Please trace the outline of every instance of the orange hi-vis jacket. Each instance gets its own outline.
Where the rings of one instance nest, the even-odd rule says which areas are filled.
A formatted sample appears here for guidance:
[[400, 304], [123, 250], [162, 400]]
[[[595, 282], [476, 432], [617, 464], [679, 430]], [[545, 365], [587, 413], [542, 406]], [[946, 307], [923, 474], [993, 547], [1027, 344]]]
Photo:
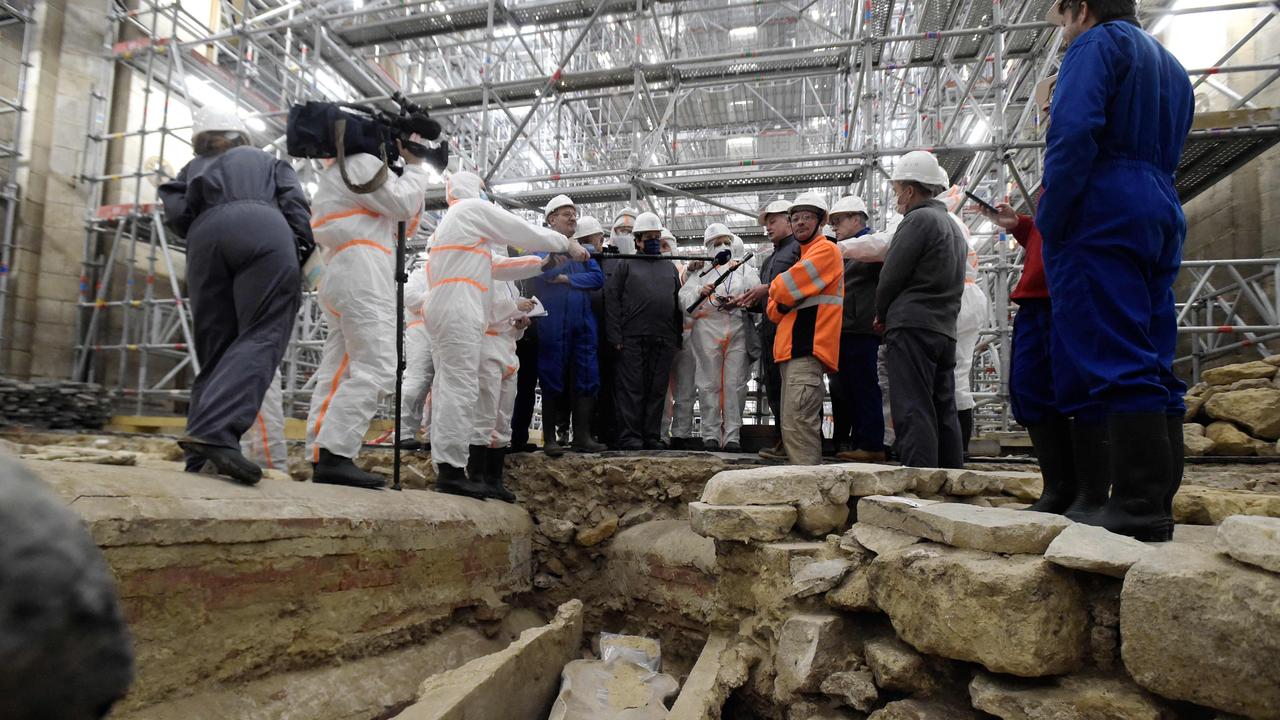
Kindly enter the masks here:
[[844, 294], [844, 262], [838, 246], [819, 235], [801, 247], [801, 256], [790, 269], [774, 278], [770, 285], [767, 316], [778, 325], [773, 348], [775, 363], [812, 355], [817, 358], [829, 373], [838, 369], [840, 335], [842, 326]]

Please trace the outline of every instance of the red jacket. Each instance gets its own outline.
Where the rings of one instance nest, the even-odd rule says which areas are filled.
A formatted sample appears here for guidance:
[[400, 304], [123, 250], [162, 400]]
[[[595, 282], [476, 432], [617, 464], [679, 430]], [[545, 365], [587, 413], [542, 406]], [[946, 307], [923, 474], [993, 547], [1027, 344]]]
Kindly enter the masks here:
[[1010, 300], [1017, 301], [1031, 299], [1046, 299], [1050, 297], [1045, 275], [1042, 254], [1042, 238], [1030, 215], [1018, 215], [1019, 222], [1011, 231], [1017, 242], [1025, 248], [1023, 272], [1016, 287], [1010, 295]]

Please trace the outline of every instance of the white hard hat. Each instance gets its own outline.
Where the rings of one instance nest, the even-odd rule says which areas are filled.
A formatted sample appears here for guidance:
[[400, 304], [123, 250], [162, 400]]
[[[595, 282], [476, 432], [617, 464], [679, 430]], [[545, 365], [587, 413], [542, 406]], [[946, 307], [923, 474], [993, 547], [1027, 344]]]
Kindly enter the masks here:
[[704, 235], [704, 245], [709, 245], [713, 239], [723, 236], [733, 236], [724, 224], [720, 223], [713, 223], [706, 228]]
[[951, 182], [948, 173], [939, 164], [937, 176], [938, 184], [941, 188], [945, 189], [951, 186]]
[[915, 150], [907, 153], [897, 160], [889, 180], [902, 182], [913, 181], [928, 186], [938, 186], [940, 177], [944, 174], [935, 156], [931, 153], [921, 150]]
[[828, 214], [828, 206], [826, 201], [817, 192], [811, 191], [806, 191], [797, 196], [790, 204], [787, 211], [789, 215], [799, 209], [812, 209], [818, 211], [820, 222], [824, 221]]
[[633, 228], [633, 233], [649, 232], [662, 230], [662, 225], [657, 215], [651, 212], [643, 212], [636, 219]]
[[670, 240], [674, 243], [676, 241], [676, 237], [674, 235], [670, 230], [664, 227], [661, 231], [660, 239]]
[[208, 106], [198, 108], [193, 119], [193, 137], [205, 132], [238, 132], [248, 136], [247, 127], [241, 118], [232, 110]]
[[568, 206], [576, 206], [571, 198], [563, 193], [552, 198], [547, 204], [544, 209], [544, 218], [549, 216], [558, 209]]
[[590, 216], [578, 217], [574, 239], [581, 239], [592, 235], [599, 234], [603, 235], [604, 231], [598, 220]]
[[789, 211], [790, 203], [780, 196], [770, 202], [763, 208], [759, 214], [759, 220], [762, 225], [765, 223], [768, 215], [775, 214], [787, 214]]
[[621, 225], [626, 226], [634, 226], [637, 214], [636, 209], [629, 207], [624, 207], [615, 218], [611, 229], [614, 229]]
[[853, 195], [849, 195], [840, 198], [832, 207], [829, 213], [829, 217], [833, 217], [838, 214], [850, 214], [859, 212], [869, 216], [869, 214], [866, 204], [859, 196]]

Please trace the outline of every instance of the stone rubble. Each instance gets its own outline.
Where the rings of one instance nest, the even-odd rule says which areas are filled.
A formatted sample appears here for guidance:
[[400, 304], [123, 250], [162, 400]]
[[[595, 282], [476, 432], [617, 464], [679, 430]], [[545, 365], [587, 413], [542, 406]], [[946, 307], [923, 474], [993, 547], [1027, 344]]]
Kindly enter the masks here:
[[1045, 683], [978, 672], [970, 684], [969, 690], [974, 707], [1004, 720], [1094, 720], [1101, 717], [1110, 720], [1174, 720], [1178, 717], [1168, 705], [1129, 681], [1112, 677], [1068, 676]]
[[699, 502], [689, 504], [690, 521], [694, 531], [701, 535], [727, 541], [774, 541], [784, 539], [795, 524], [798, 516], [796, 508], [789, 505], [715, 505]]
[[1228, 518], [1218, 527], [1216, 539], [1216, 548], [1235, 560], [1280, 574], [1280, 519], [1265, 517], [1233, 516]]
[[114, 395], [97, 384], [62, 381], [22, 381], [0, 376], [0, 426], [17, 426], [56, 429], [65, 428], [88, 429], [101, 429], [113, 415]]
[[1115, 577], [1122, 578], [1131, 566], [1154, 549], [1148, 545], [1129, 537], [1116, 534], [1099, 527], [1075, 522], [1062, 531], [1053, 541], [1044, 552], [1045, 559], [1063, 567]]
[[[1216, 455], [1233, 456], [1276, 456], [1280, 451], [1280, 368], [1265, 360], [1260, 360], [1215, 368], [1202, 372], [1203, 381], [1187, 393], [1184, 433], [1184, 445], [1188, 456]], [[1203, 427], [1204, 433], [1192, 428]]]

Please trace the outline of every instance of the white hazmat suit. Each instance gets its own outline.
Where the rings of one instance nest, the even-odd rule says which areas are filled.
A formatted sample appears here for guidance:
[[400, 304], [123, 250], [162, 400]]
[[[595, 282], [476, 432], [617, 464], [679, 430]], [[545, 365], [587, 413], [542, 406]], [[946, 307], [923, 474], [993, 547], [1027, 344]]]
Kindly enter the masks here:
[[[326, 267], [317, 296], [324, 310], [329, 332], [317, 374], [307, 428], [308, 456], [317, 463], [321, 447], [340, 457], [355, 458], [381, 397], [392, 390], [396, 372], [394, 255], [397, 222], [408, 221], [411, 235], [423, 206], [429, 178], [422, 165], [406, 165], [400, 177], [389, 173], [383, 186], [368, 194], [356, 194], [345, 186], [336, 162], [318, 174], [318, 189], [312, 201], [312, 228]], [[353, 182], [367, 182], [383, 166], [380, 159], [364, 153], [347, 157], [346, 165]]]
[[[739, 442], [742, 419], [742, 395], [748, 376], [746, 310], [717, 308], [710, 297], [696, 309], [690, 339], [696, 361], [696, 373], [701, 423], [701, 437], [720, 446]], [[737, 295], [759, 284], [758, 278], [753, 278], [749, 267], [744, 264], [733, 270], [715, 290], [716, 295], [730, 296]], [[722, 266], [714, 269], [697, 283], [686, 283], [681, 292], [681, 304], [687, 307], [698, 300], [702, 287], [715, 281], [729, 266]], [[744, 245], [739, 241], [731, 244], [732, 260], [737, 261], [744, 256]], [[711, 244], [714, 236], [704, 244], [712, 255]]]
[[670, 437], [674, 439], [693, 440], [693, 407], [697, 397], [696, 372], [696, 361], [690, 339], [695, 319], [685, 311], [689, 304], [683, 302], [685, 288], [691, 286], [700, 287], [703, 283], [698, 277], [699, 271], [689, 270], [687, 263], [679, 267], [683, 277], [681, 310], [683, 321], [682, 346], [676, 353], [672, 364], [668, 392], [668, 402], [664, 415], [663, 428], [670, 427]]
[[[488, 294], [494, 281], [495, 259], [491, 249], [511, 245], [530, 251], [562, 253], [569, 250], [570, 239], [552, 229], [533, 226], [482, 198], [482, 180], [471, 172], [453, 173], [445, 185], [449, 207], [429, 245], [431, 260], [428, 281], [431, 295], [425, 318], [432, 345], [435, 374], [432, 396], [431, 446], [433, 463], [461, 469], [468, 463], [468, 446], [475, 426], [474, 415], [479, 396], [478, 380], [481, 362], [481, 348], [487, 325]], [[528, 274], [504, 278], [511, 281], [538, 274], [543, 260], [536, 256], [507, 259], [504, 265], [528, 270]]]
[[[487, 318], [488, 323], [482, 343], [479, 379], [479, 393], [470, 445], [481, 445], [492, 448], [502, 448], [510, 443], [512, 422], [519, 367], [516, 343], [525, 331], [515, 328], [514, 323], [527, 315], [516, 307], [520, 297], [514, 283], [495, 280], [490, 293]], [[506, 259], [505, 248], [495, 249], [495, 259]]]
[[278, 368], [272, 382], [268, 387], [262, 404], [253, 424], [241, 438], [241, 450], [245, 457], [264, 469], [278, 469], [288, 473], [287, 445], [285, 435], [285, 419], [283, 405], [282, 377]]
[[428, 264], [424, 263], [409, 275], [404, 288], [405, 326], [405, 348], [406, 368], [402, 384], [400, 440], [412, 440], [423, 423], [434, 373], [430, 339], [425, 326], [425, 310], [429, 295], [427, 284], [427, 272]]

